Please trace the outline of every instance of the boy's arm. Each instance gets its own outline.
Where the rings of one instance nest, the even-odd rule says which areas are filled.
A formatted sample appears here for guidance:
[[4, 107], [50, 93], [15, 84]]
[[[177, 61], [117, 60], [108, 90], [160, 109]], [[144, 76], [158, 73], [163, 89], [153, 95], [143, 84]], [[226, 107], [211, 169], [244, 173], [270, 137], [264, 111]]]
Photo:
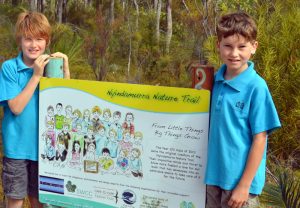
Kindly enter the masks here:
[[24, 109], [28, 103], [34, 93], [35, 90], [39, 83], [40, 79], [43, 75], [45, 65], [50, 61], [46, 59], [50, 56], [48, 55], [41, 55], [34, 61], [33, 68], [34, 72], [31, 78], [24, 89], [15, 98], [8, 100], [8, 105], [13, 114], [18, 115], [23, 112]]
[[253, 136], [253, 142], [250, 151], [248, 155], [247, 163], [242, 176], [238, 184], [232, 192], [231, 198], [230, 199], [228, 203], [229, 206], [233, 208], [240, 208], [248, 199], [250, 186], [259, 166], [263, 157], [263, 156], [265, 150], [266, 142], [266, 132], [262, 132]]

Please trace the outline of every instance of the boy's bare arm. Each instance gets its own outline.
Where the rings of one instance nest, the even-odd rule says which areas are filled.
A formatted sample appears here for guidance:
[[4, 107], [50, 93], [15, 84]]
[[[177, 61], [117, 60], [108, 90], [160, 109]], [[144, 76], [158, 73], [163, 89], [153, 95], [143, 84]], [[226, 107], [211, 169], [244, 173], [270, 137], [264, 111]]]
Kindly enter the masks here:
[[8, 104], [10, 109], [15, 115], [19, 115], [24, 109], [28, 103], [32, 96], [35, 90], [39, 83], [40, 79], [43, 75], [45, 65], [50, 61], [46, 59], [50, 56], [48, 55], [40, 55], [35, 61], [33, 65], [34, 72], [31, 78], [24, 89], [23, 89], [21, 93], [14, 98], [10, 100], [8, 100]]
[[233, 208], [240, 208], [248, 199], [250, 186], [259, 166], [263, 157], [264, 151], [265, 151], [266, 141], [266, 132], [262, 132], [253, 136], [253, 142], [250, 151], [248, 155], [247, 163], [242, 176], [238, 184], [233, 191], [230, 199], [228, 203], [229, 206]]

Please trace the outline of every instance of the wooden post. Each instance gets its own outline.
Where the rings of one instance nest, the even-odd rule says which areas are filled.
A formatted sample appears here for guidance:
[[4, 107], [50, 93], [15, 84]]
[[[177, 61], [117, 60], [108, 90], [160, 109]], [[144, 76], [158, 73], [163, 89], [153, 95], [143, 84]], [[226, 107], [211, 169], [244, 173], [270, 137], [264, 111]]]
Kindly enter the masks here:
[[199, 63], [201, 62], [194, 62], [189, 65], [189, 72], [191, 73], [192, 81], [192, 88], [200, 89], [204, 89], [212, 91], [214, 75], [214, 67], [204, 64]]

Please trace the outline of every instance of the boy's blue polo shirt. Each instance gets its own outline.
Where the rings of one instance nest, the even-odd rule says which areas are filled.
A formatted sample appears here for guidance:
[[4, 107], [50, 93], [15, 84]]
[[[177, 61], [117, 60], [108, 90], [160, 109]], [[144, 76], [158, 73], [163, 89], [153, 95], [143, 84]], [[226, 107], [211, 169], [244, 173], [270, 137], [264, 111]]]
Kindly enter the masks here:
[[[233, 190], [238, 183], [243, 173], [247, 160], [248, 155], [252, 144], [253, 135], [265, 131], [269, 134], [274, 129], [280, 127], [280, 123], [276, 109], [266, 83], [256, 72], [252, 62], [248, 62], [248, 68], [236, 77], [230, 80], [224, 80], [224, 74], [226, 70], [226, 65], [223, 65], [217, 73], [215, 79], [212, 97], [210, 124], [208, 152], [208, 159], [205, 180], [205, 184], [218, 186], [225, 190]], [[263, 158], [250, 187], [250, 193], [255, 194], [261, 194], [265, 181], [266, 149]]]
[[4, 107], [4, 116], [2, 124], [3, 147], [4, 155], [9, 158], [18, 159], [25, 159], [37, 161], [38, 157], [38, 87], [35, 91], [32, 97], [24, 109], [22, 113], [18, 115], [14, 115], [9, 108], [7, 101], [17, 96], [26, 86], [33, 74], [33, 69], [25, 65], [22, 59], [22, 52], [17, 57], [4, 62], [0, 71], [0, 105]]

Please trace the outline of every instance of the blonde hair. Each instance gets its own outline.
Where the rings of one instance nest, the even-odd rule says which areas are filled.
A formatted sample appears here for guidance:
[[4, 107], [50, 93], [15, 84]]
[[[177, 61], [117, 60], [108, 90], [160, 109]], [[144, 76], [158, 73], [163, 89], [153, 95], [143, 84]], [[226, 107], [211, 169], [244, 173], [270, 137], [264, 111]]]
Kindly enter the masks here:
[[138, 131], [134, 133], [134, 137], [138, 137], [143, 138], [143, 136], [142, 132]]
[[98, 112], [100, 115], [102, 113], [100, 107], [98, 106], [94, 106], [92, 109], [92, 113]]
[[42, 13], [36, 12], [30, 12], [26, 11], [19, 14], [15, 27], [15, 36], [17, 44], [20, 46], [22, 37], [31, 37], [44, 38], [46, 41], [46, 45], [50, 44], [51, 28], [47, 18]]
[[77, 113], [79, 118], [83, 117], [82, 116], [82, 114], [79, 109], [75, 109], [73, 112], [73, 116], [76, 112]]
[[107, 108], [103, 110], [103, 116], [106, 112], [110, 115], [108, 116], [111, 117], [111, 113], [110, 109]]

